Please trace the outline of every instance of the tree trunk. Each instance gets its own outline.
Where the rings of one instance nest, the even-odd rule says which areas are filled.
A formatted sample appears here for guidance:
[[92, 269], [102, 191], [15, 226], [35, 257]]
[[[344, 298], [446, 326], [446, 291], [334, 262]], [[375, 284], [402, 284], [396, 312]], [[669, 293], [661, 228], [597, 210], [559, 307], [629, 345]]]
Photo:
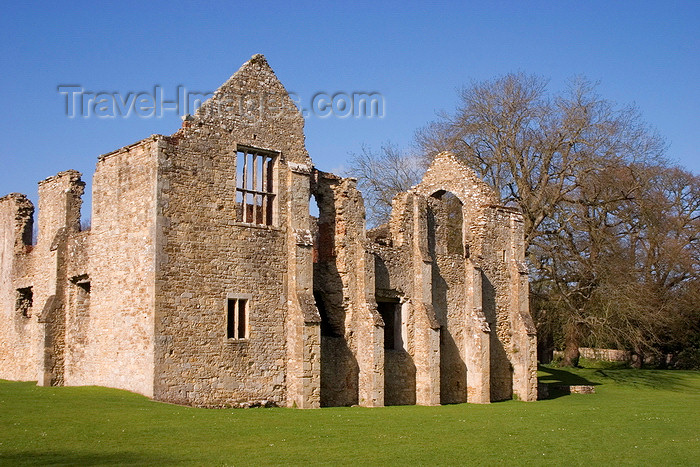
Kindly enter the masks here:
[[553, 353], [555, 348], [553, 338], [551, 332], [544, 331], [542, 330], [538, 330], [537, 341], [537, 345], [538, 359], [539, 363], [544, 364], [548, 364], [552, 362], [553, 358]]
[[562, 362], [562, 366], [571, 367], [577, 367], [579, 362], [580, 354], [579, 350], [580, 338], [578, 327], [574, 322], [567, 325], [565, 332], [565, 340], [564, 357]]

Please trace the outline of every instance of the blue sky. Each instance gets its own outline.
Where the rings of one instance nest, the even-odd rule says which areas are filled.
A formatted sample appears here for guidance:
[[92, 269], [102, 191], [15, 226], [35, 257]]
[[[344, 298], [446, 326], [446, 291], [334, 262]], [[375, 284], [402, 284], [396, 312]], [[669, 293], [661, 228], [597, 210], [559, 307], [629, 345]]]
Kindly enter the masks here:
[[190, 90], [213, 91], [255, 53], [263, 53], [285, 86], [307, 104], [316, 93], [380, 92], [385, 100], [384, 118], [321, 118], [311, 115], [306, 121], [307, 147], [316, 165], [323, 170], [340, 170], [351, 152], [358, 152], [363, 144], [376, 148], [389, 141], [400, 147], [410, 147], [415, 130], [434, 118], [437, 111], [454, 109], [457, 90], [462, 86], [517, 70], [549, 77], [551, 91], [562, 89], [571, 77], [582, 74], [600, 83], [599, 94], [620, 104], [636, 104], [645, 118], [669, 143], [668, 156], [695, 173], [700, 173], [700, 50], [699, 45], [700, 1], [618, 2], [577, 1], [525, 2], [500, 1], [427, 3], [409, 2], [376, 2], [348, 5], [326, 5], [313, 2], [121, 2], [116, 5], [94, 2], [14, 4], [5, 5], [0, 20], [0, 82], [5, 104], [0, 115], [0, 194], [23, 191], [36, 201], [36, 182], [69, 167], [81, 171], [89, 184], [97, 156], [155, 134], [172, 134], [181, 124], [176, 112], [165, 112], [161, 118], [66, 118], [65, 97], [57, 92], [58, 85], [75, 84], [93, 92], [148, 92], [158, 85], [169, 99], [180, 84]]

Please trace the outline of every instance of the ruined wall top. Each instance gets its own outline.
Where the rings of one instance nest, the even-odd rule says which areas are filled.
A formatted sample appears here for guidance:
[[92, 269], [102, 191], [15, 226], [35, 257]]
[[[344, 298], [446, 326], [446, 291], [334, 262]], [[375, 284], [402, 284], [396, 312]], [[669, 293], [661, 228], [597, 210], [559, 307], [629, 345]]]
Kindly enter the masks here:
[[499, 203], [499, 198], [490, 186], [477, 176], [475, 172], [458, 159], [453, 153], [447, 151], [437, 154], [426, 172], [421, 182], [409, 191], [425, 196], [429, 196], [441, 191], [451, 192], [458, 197], [463, 204], [470, 204], [479, 206], [487, 204], [494, 205]]
[[84, 183], [81, 179], [82, 174], [76, 170], [72, 169], [68, 170], [59, 172], [56, 175], [50, 176], [43, 180], [37, 183], [41, 186], [41, 185], [62, 180], [64, 180], [68, 185], [75, 183], [84, 187]]

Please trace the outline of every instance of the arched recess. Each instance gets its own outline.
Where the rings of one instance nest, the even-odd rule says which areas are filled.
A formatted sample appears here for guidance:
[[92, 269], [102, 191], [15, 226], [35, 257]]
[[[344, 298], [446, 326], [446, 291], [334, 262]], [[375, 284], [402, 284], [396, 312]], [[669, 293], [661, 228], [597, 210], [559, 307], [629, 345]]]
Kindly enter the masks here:
[[464, 219], [463, 204], [454, 193], [444, 190], [438, 190], [428, 198], [428, 243], [429, 253], [432, 259], [432, 304], [441, 326], [440, 335], [440, 400], [442, 404], [467, 402], [467, 365], [465, 359], [468, 343], [465, 325], [469, 320], [470, 301], [467, 295], [464, 230]]

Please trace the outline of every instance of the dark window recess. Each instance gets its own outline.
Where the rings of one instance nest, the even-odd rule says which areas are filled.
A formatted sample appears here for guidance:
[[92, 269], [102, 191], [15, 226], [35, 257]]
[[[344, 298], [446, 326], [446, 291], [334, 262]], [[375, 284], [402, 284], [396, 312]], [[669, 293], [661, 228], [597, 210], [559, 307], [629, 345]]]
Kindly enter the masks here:
[[317, 309], [318, 309], [321, 320], [320, 328], [321, 336], [332, 337], [341, 337], [342, 335], [334, 329], [332, 324], [329, 319], [328, 311], [322, 298], [320, 293], [314, 292], [314, 297]]
[[227, 338], [232, 339], [248, 339], [248, 299], [227, 299]]
[[238, 300], [237, 313], [237, 338], [242, 339], [247, 338], [247, 325], [246, 321], [247, 311], [247, 300]]
[[384, 322], [384, 348], [390, 350], [398, 350], [402, 348], [401, 341], [401, 319], [400, 304], [397, 302], [378, 302], [378, 310]]
[[23, 288], [17, 289], [16, 300], [16, 311], [20, 313], [23, 317], [31, 317], [31, 312], [33, 304], [33, 292], [32, 287]]
[[276, 190], [274, 183], [274, 173], [276, 154], [272, 152], [250, 148], [240, 148], [237, 152], [237, 170], [236, 201], [237, 205], [236, 220], [240, 222], [265, 225], [272, 225], [274, 220], [274, 205]]
[[447, 253], [452, 254], [463, 255], [463, 213], [462, 204], [457, 196], [447, 191], [442, 197], [444, 206], [446, 210], [447, 244]]

